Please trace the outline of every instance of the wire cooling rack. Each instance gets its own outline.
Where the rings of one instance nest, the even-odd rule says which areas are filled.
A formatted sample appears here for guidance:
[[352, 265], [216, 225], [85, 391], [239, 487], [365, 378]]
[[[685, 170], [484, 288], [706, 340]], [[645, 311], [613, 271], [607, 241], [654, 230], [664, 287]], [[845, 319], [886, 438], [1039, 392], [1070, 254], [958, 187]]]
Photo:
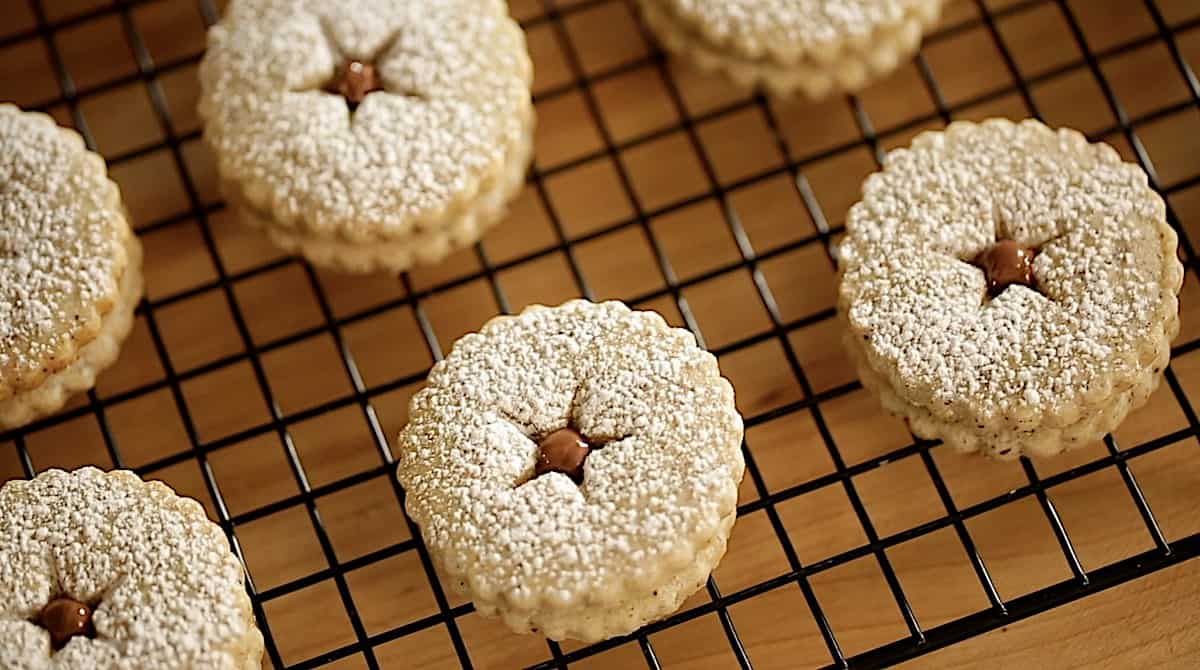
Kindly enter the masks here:
[[[11, 0], [0, 29], [0, 68], [24, 52], [45, 65], [45, 75], [9, 65], [0, 93], [76, 127], [110, 161], [147, 245], [151, 296], [139, 308], [139, 326], [114, 374], [61, 414], [0, 438], [0, 475], [21, 476], [68, 462], [132, 468], [202, 499], [247, 565], [254, 606], [267, 642], [266, 667], [631, 667], [689, 667], [670, 636], [703, 620], [717, 633], [685, 635], [683, 646], [719, 647], [712, 667], [881, 667], [930, 653], [1200, 555], [1197, 509], [1200, 424], [1189, 396], [1191, 355], [1200, 345], [1185, 292], [1184, 331], [1146, 421], [1091, 450], [1052, 463], [982, 464], [910, 437], [864, 452], [865, 432], [848, 434], [842, 423], [877, 421], [872, 404], [838, 406], [863, 393], [835, 349], [829, 250], [846, 204], [821, 169], [849, 157], [865, 158], [864, 172], [914, 133], [964, 116], [1031, 116], [1078, 125], [1140, 163], [1164, 198], [1188, 268], [1194, 273], [1200, 166], [1196, 158], [1200, 11], [1185, 2], [960, 1], [905, 72], [857, 96], [807, 108], [735, 92], [663, 57], [621, 0], [524, 0], [509, 3], [529, 36], [538, 70], [539, 156], [512, 222], [441, 269], [384, 280], [343, 280], [275, 254], [225, 222], [191, 108], [204, 26], [217, 22], [220, 6], [212, 0], [153, 2], [133, 0]], [[547, 289], [562, 296], [617, 297], [662, 311], [712, 349], [738, 387], [749, 433], [739, 529], [756, 528], [755, 553], [775, 552], [777, 567], [761, 569], [734, 544], [716, 578], [679, 613], [631, 637], [585, 647], [498, 634], [477, 645], [471, 605], [444, 590], [414, 525], [400, 514], [404, 493], [393, 478], [392, 440], [402, 404], [455, 337], [495, 313], [516, 310]], [[1046, 522], [1052, 540], [1040, 555], [1063, 572], [1016, 586], [1006, 574], [1034, 571], [1028, 548], [980, 547], [985, 520], [1021, 507], [1035, 510], [1019, 523]], [[944, 551], [959, 552], [967, 577], [944, 585], [966, 608], [927, 608], [909, 573]], [[331, 500], [369, 485], [383, 494], [356, 517], [388, 513], [387, 533], [347, 523]], [[335, 435], [332, 461], [309, 456], [310, 427], [335, 414], [360, 423], [357, 439]], [[1096, 553], [1091, 538], [1111, 530], [1113, 500], [1127, 508], [1140, 539]], [[878, 496], [878, 472], [904, 498], [928, 494], [934, 511], [921, 517], [880, 513], [898, 499]], [[877, 599], [822, 581], [853, 564], [878, 577]], [[812, 524], [796, 529], [790, 505], [822, 496], [841, 499], [843, 526], [833, 529], [830, 509], [816, 505]], [[868, 610], [886, 611], [895, 624], [864, 637], [846, 622]], [[127, 142], [93, 126], [116, 115], [153, 138]], [[317, 355], [285, 353], [315, 339], [330, 342], [334, 371], [315, 371]], [[970, 40], [990, 57], [952, 69], [945, 48]], [[964, 467], [976, 468], [999, 488], [963, 496], [957, 481]], [[258, 477], [234, 494], [237, 471], [273, 457], [279, 477]], [[1111, 516], [1074, 533], [1065, 500]], [[736, 280], [748, 287], [714, 311], [703, 291]], [[656, 101], [633, 120], [612, 99], [624, 90]], [[370, 326], [386, 339], [376, 349], [361, 344], [363, 327], [399, 313], [412, 322]], [[1072, 487], [1102, 477], [1120, 494], [1067, 497]], [[793, 605], [756, 618], [741, 612], [786, 592]], [[305, 550], [278, 539], [312, 533], [312, 562], [287, 562]], [[324, 385], [339, 389], [315, 400], [296, 398], [296, 387]], [[716, 231], [725, 250], [700, 266], [692, 262], [716, 243], [701, 231]], [[140, 89], [146, 97], [139, 113], [111, 96]], [[627, 205], [603, 222], [594, 210], [609, 196]], [[689, 190], [663, 175], [690, 167], [698, 184]], [[255, 283], [286, 275], [286, 287], [263, 298]], [[314, 300], [308, 313], [279, 295], [310, 291]], [[418, 364], [398, 372], [383, 362], [415, 352]], [[183, 208], [157, 207], [163, 189], [176, 191]], [[245, 418], [246, 393], [265, 408], [263, 418]], [[197, 20], [180, 40], [171, 32], [185, 13]], [[487, 655], [517, 639], [525, 655]], [[106, 65], [109, 54], [129, 50], [126, 69]], [[903, 552], [938, 535], [937, 552]], [[650, 275], [649, 289], [621, 279], [638, 271]], [[275, 535], [258, 531], [263, 522], [287, 516]], [[430, 604], [408, 617], [418, 590]], [[175, 312], [202, 302], [217, 311]], [[383, 604], [364, 597], [363, 590], [384, 592]], [[157, 425], [178, 426], [171, 443]], [[708, 211], [708, 228], [688, 215]], [[905, 489], [915, 476], [928, 492]], [[198, 266], [195, 282], [176, 281]], [[855, 540], [836, 540], [850, 526]], [[300, 371], [281, 381], [280, 368]]]

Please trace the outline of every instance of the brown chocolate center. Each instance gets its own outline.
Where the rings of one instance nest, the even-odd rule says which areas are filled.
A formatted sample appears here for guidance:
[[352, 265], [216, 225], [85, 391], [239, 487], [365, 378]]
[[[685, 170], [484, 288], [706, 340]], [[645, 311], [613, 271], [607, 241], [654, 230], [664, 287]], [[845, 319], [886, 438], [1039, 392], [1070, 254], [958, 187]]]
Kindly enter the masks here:
[[1034, 248], [1024, 247], [1012, 239], [998, 240], [993, 246], [979, 254], [976, 258], [972, 260], [972, 264], [983, 269], [987, 279], [989, 296], [995, 298], [1011, 285], [1020, 284], [1036, 290], [1036, 280], [1033, 270], [1033, 262], [1037, 252]]
[[342, 95], [352, 111], [371, 93], [384, 90], [382, 82], [374, 65], [353, 60], [345, 63], [340, 67], [336, 77], [325, 90]]
[[49, 632], [53, 648], [58, 650], [65, 646], [71, 638], [81, 635], [94, 638], [95, 632], [92, 621], [92, 608], [86, 604], [66, 597], [61, 597], [52, 601], [43, 608], [38, 617], [38, 624]]
[[584, 463], [593, 448], [580, 433], [570, 428], [565, 428], [552, 433], [540, 441], [535, 473], [535, 477], [551, 472], [557, 472], [567, 475], [577, 484], [582, 483], [584, 475]]

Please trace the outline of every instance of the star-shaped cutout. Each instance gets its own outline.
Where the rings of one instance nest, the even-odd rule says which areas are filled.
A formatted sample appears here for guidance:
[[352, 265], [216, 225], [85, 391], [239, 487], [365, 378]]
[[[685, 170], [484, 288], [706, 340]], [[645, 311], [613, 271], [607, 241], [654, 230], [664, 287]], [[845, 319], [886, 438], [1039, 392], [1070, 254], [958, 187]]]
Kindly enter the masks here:
[[352, 112], [372, 93], [384, 90], [383, 82], [373, 64], [354, 60], [346, 61], [339, 69], [336, 76], [324, 89], [328, 92], [338, 94], [344, 97], [349, 108]]
[[989, 297], [996, 298], [1011, 285], [1019, 284], [1034, 290], [1038, 290], [1033, 268], [1033, 261], [1037, 254], [1037, 249], [1024, 246], [1010, 238], [997, 241], [969, 262], [982, 269], [986, 277]]

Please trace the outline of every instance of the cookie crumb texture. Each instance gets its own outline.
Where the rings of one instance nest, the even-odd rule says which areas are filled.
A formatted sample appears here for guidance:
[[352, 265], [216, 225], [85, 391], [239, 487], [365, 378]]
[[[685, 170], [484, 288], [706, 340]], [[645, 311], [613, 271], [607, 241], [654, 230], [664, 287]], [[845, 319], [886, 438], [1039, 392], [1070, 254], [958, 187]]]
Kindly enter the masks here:
[[[556, 308], [530, 307], [518, 316], [493, 318], [479, 333], [464, 336], [430, 374], [428, 386], [412, 400], [410, 422], [399, 438], [399, 478], [407, 492], [407, 508], [440, 566], [485, 615], [499, 616], [515, 631], [591, 642], [627, 633], [673, 612], [702, 585], [723, 554], [736, 514], [738, 485], [745, 470], [741, 447], [743, 428], [730, 383], [721, 377], [715, 357], [700, 349], [690, 332], [669, 327], [657, 313], [632, 311], [621, 303], [573, 301]], [[581, 484], [562, 472], [536, 473], [540, 441], [570, 426], [595, 446], [584, 462]]]
[[74, 131], [59, 127], [47, 114], [23, 112], [13, 105], [0, 105], [0, 403], [0, 430], [13, 429], [60, 408], [72, 394], [92, 388], [97, 374], [116, 360], [121, 344], [132, 326], [132, 313], [142, 293], [141, 248], [126, 219], [117, 186], [109, 180], [103, 158], [87, 150], [81, 137]]
[[[906, 418], [916, 435], [943, 440], [955, 448], [1010, 459], [1025, 454], [1050, 455], [1101, 439], [1153, 393], [1170, 358], [1170, 341], [1179, 333], [1178, 298], [1184, 270], [1176, 255], [1177, 235], [1166, 221], [1165, 205], [1138, 166], [1124, 162], [1107, 144], [1089, 144], [1078, 131], [1051, 129], [1036, 121], [1013, 122], [995, 119], [979, 124], [960, 122], [916, 137], [911, 147], [888, 154], [882, 171], [865, 180], [863, 200], [851, 209], [840, 254], [839, 314], [848, 326], [846, 342], [864, 384], [878, 392], [886, 408]], [[992, 297], [984, 270], [970, 262], [1006, 240], [1035, 251], [1030, 286], [1015, 282]]]
[[703, 69], [722, 72], [743, 86], [764, 86], [778, 95], [788, 95], [798, 91], [813, 99], [821, 99], [837, 91], [854, 92], [891, 72], [918, 50], [923, 34], [938, 22], [944, 0], [638, 0], [644, 19], [668, 50], [688, 56]]
[[[220, 23], [209, 30], [208, 49], [200, 67], [201, 97], [199, 108], [227, 198], [249, 224], [262, 229], [275, 243], [316, 263], [356, 272], [399, 271], [419, 263], [431, 263], [474, 241], [503, 217], [507, 204], [520, 190], [531, 157], [534, 116], [530, 91], [532, 68], [522, 32], [501, 0], [344, 0], [231, 0]], [[347, 67], [371, 80], [345, 82]]]
[[[15, 670], [87, 669], [92, 670], [183, 670], [187, 669], [256, 670], [261, 662], [264, 640], [256, 628], [242, 570], [221, 530], [208, 520], [199, 502], [178, 496], [161, 482], [145, 482], [128, 471], [103, 472], [90, 467], [71, 472], [50, 470], [29, 481], [11, 481], [0, 488], [0, 668]], [[65, 598], [82, 603], [92, 610], [88, 633], [69, 637], [60, 649], [53, 649], [50, 632], [38, 624], [47, 605]]]

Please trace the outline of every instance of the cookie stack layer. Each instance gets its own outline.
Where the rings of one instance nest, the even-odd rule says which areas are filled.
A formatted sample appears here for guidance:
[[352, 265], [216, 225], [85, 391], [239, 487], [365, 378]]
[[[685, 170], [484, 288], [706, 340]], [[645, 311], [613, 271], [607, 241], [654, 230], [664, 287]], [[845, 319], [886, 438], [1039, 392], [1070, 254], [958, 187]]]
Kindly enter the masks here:
[[937, 22], [944, 0], [637, 0], [647, 24], [669, 50], [689, 57], [704, 69], [723, 72], [744, 86], [764, 86], [776, 94], [787, 95], [798, 91], [816, 100], [836, 91], [852, 92], [887, 74], [917, 51], [923, 34]]
[[0, 244], [0, 431], [16, 428], [61, 409], [71, 395], [93, 388], [97, 374], [117, 360], [120, 346], [132, 328], [134, 310], [142, 294], [141, 247], [127, 222], [117, 185], [108, 179], [103, 159], [87, 150], [79, 134], [56, 125], [49, 115], [23, 112], [11, 105], [0, 105]]
[[916, 137], [911, 147], [888, 154], [882, 171], [866, 179], [863, 200], [852, 208], [840, 252], [842, 279], [838, 309], [848, 325], [847, 343], [864, 385], [877, 391], [886, 407], [907, 419], [916, 435], [941, 439], [956, 448], [1011, 459], [1023, 454], [1049, 455], [1099, 440], [1153, 393], [1170, 358], [1170, 342], [1179, 331], [1178, 300], [1184, 269], [1176, 256], [1177, 236], [1166, 220], [1164, 204], [1139, 167], [1123, 162], [1111, 146], [1089, 143], [1077, 131], [1051, 129], [1036, 121], [991, 120], [982, 124], [960, 123]]
[[670, 328], [657, 314], [631, 311], [622, 304], [574, 301], [557, 308], [533, 307], [516, 317], [499, 317], [457, 343], [449, 357], [433, 369], [427, 386], [412, 402], [410, 423], [399, 438], [399, 478], [407, 492], [407, 509], [439, 564], [483, 614], [501, 616], [514, 631], [593, 641], [627, 633], [674, 611], [701, 586], [722, 556], [736, 513], [738, 486], [744, 471], [741, 419], [735, 408], [732, 387], [720, 375], [715, 358], [700, 349], [689, 332]]
[[440, 260], [454, 250], [473, 243], [504, 215], [507, 203], [520, 191], [531, 156], [534, 116], [530, 92], [532, 69], [523, 34], [501, 0], [404, 0], [327, 2], [315, 0], [231, 0], [223, 20], [209, 32], [209, 48], [200, 69], [205, 137], [216, 154], [226, 197], [246, 222], [265, 231], [277, 244], [316, 263], [354, 272], [395, 271]]
[[30, 481], [12, 481], [0, 488], [0, 650], [0, 667], [17, 669], [76, 668], [94, 670], [178, 670], [191, 667], [218, 670], [258, 670], [263, 653], [263, 639], [255, 624], [241, 565], [230, 552], [227, 539], [195, 500], [180, 497], [161, 482], [145, 482], [127, 470], [105, 473], [92, 467], [71, 473], [51, 469]]

